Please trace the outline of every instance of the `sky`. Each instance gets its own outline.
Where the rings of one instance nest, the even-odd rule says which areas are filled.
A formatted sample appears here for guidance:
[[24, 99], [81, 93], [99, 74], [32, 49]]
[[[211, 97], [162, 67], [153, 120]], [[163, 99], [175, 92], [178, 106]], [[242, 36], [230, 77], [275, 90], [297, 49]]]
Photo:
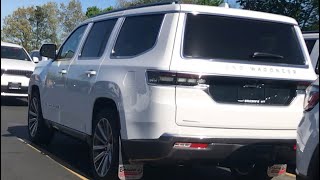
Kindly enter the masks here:
[[[9, 15], [15, 10], [20, 7], [28, 7], [34, 5], [42, 5], [48, 2], [53, 1], [59, 4], [63, 2], [63, 3], [67, 4], [69, 0], [1, 0], [1, 29], [3, 25], [3, 21], [6, 16]], [[107, 7], [116, 5], [116, 0], [80, 0], [80, 1], [82, 5], [83, 12], [86, 12], [87, 7], [93, 6], [97, 6], [99, 8], [107, 8]], [[237, 0], [226, 0], [224, 1], [230, 3], [230, 5], [234, 5], [236, 1]]]
[[[46, 4], [46, 3], [51, 1], [55, 2], [59, 4], [63, 2], [64, 3], [66, 4], [70, 1], [68, 0], [1, 0], [1, 29], [3, 25], [3, 21], [5, 17], [5, 16], [9, 15], [15, 10], [20, 7], [26, 7], [34, 5], [41, 5]], [[99, 8], [106, 8], [110, 6], [114, 6], [116, 4], [116, 0], [80, 0], [81, 4], [82, 4], [82, 8], [84, 12], [86, 11], [87, 7], [93, 6], [97, 6]]]

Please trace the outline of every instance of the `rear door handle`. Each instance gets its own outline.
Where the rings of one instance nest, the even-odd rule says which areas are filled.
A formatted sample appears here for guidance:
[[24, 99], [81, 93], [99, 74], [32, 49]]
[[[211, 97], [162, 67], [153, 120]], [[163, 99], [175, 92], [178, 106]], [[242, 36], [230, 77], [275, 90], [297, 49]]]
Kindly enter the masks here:
[[89, 77], [96, 75], [96, 71], [92, 70], [87, 70], [89, 71], [85, 71], [85, 72], [88, 76]]
[[61, 74], [62, 74], [62, 75], [67, 73], [67, 70], [63, 69], [62, 70], [58, 72]]

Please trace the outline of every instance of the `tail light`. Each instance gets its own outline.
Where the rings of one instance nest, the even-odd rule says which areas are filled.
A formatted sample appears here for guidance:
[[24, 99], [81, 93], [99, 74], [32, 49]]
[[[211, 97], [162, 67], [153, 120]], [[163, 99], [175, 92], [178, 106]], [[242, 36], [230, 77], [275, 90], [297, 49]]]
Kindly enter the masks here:
[[309, 111], [313, 109], [319, 101], [319, 86], [313, 85], [309, 86], [306, 90], [306, 95], [304, 101], [304, 109], [305, 111]]
[[147, 71], [147, 80], [148, 84], [152, 84], [167, 85], [174, 85], [191, 86], [195, 86], [201, 84], [206, 84], [206, 79], [201, 76], [202, 75], [195, 74], [179, 73], [175, 72], [159, 71], [155, 71], [151, 70], [153, 71]]

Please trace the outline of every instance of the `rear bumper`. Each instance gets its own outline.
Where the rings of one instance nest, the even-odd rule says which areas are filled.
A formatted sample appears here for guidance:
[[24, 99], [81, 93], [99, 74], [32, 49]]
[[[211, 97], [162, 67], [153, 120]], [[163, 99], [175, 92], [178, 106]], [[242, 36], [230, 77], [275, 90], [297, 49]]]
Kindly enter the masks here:
[[[160, 137], [159, 139], [147, 140], [122, 140], [123, 150], [126, 156], [130, 161], [137, 162], [176, 163], [186, 163], [191, 162], [216, 164], [217, 163], [227, 164], [232, 163], [233, 165], [237, 162], [244, 162], [253, 161], [255, 162], [263, 160], [265, 162], [267, 161], [271, 163], [279, 162], [289, 164], [295, 164], [295, 152], [292, 147], [295, 143], [294, 139], [290, 140], [258, 139], [224, 139], [206, 138], [184, 137], [165, 136]], [[209, 146], [205, 149], [200, 149], [180, 148], [174, 147], [175, 142], [194, 143], [205, 143]]]

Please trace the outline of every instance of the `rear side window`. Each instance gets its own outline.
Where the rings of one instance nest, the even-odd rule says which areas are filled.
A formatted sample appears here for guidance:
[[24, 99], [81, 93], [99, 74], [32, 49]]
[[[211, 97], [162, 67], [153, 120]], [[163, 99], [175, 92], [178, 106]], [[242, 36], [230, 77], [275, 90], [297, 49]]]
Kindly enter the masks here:
[[306, 39], [305, 41], [309, 54], [311, 53], [315, 44], [317, 39]]
[[185, 29], [183, 48], [183, 55], [187, 58], [212, 59], [234, 60], [257, 61], [261, 61], [267, 63], [275, 63], [301, 65], [305, 65], [305, 60], [293, 25], [288, 24], [247, 19], [240, 18], [209, 15], [198, 15], [188, 14]]
[[79, 60], [84, 59], [80, 57], [90, 57], [94, 58], [101, 57], [106, 47], [106, 45], [117, 20], [113, 19], [111, 20], [102, 21], [98, 22], [94, 23], [94, 24], [86, 40], [81, 53]]
[[155, 45], [160, 29], [164, 16], [163, 14], [159, 15], [147, 15], [131, 17], [127, 17], [122, 27], [112, 53], [112, 57], [126, 57], [135, 56], [147, 51]]

